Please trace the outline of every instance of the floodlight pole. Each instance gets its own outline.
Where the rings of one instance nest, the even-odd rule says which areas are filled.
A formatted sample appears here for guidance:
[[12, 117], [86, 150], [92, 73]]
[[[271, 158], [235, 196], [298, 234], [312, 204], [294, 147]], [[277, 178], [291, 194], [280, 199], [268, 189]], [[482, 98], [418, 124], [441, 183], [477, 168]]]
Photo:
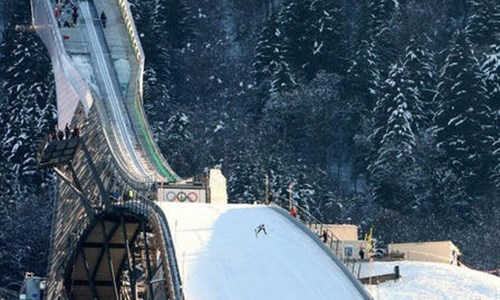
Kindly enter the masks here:
[[264, 201], [265, 205], [269, 205], [269, 190], [268, 192], [269, 180], [267, 172], [265, 175], [265, 190]]

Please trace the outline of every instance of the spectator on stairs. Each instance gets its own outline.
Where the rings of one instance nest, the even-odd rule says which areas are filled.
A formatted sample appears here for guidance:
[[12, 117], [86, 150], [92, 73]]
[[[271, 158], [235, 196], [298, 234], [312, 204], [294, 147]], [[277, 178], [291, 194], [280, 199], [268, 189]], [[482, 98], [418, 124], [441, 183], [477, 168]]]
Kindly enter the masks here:
[[66, 124], [65, 129], [65, 136], [66, 140], [69, 140], [71, 136], [71, 131], [68, 124]]
[[73, 10], [72, 15], [73, 26], [76, 26], [77, 25], [78, 17], [79, 16], [77, 11], [75, 10]]
[[328, 234], [326, 229], [324, 229], [322, 234], [321, 237], [321, 238], [324, 244], [325, 242], [325, 245], [328, 241]]
[[102, 11], [100, 17], [103, 28], [106, 28], [106, 24], [107, 18], [106, 13], [105, 15], [104, 11]]

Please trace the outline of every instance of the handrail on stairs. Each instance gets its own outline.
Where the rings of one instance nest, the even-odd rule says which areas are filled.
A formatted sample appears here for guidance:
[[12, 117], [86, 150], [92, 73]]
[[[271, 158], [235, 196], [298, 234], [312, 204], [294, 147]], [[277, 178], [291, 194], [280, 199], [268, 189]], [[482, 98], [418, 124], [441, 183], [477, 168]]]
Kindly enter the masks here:
[[[298, 220], [307, 226], [309, 230], [313, 231], [313, 225], [317, 230], [319, 225], [319, 231], [320, 235], [325, 229], [328, 236], [328, 241], [329, 241], [328, 245], [331, 251], [338, 257], [339, 255], [339, 245], [343, 242], [325, 225], [327, 225], [315, 217], [306, 209], [302, 207], [297, 204], [292, 205], [298, 210]], [[288, 202], [282, 199], [277, 198], [276, 204], [281, 207], [287, 210]], [[335, 248], [333, 247], [335, 243]]]

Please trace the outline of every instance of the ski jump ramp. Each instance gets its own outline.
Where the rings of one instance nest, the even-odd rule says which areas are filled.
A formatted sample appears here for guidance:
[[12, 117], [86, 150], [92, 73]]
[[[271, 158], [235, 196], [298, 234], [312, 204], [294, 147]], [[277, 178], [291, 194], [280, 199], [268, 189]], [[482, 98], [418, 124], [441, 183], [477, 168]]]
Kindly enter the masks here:
[[[72, 28], [59, 28], [53, 13], [55, 2], [47, 0], [32, 0], [33, 24], [47, 48], [52, 61], [56, 84], [59, 129], [70, 123], [81, 126], [82, 151], [76, 151], [72, 160], [62, 165], [53, 165], [63, 180], [58, 187], [58, 200], [54, 205], [54, 212], [47, 299], [178, 299], [197, 300], [250, 299], [254, 300], [279, 299], [371, 299], [361, 285], [314, 235], [279, 207], [199, 203], [226, 200], [225, 179], [220, 179], [218, 184], [207, 184], [181, 179], [170, 167], [159, 151], [150, 132], [142, 106], [142, 79], [144, 57], [127, 0], [76, 1], [81, 14], [79, 22]], [[104, 31], [98, 20], [98, 12], [103, 10], [108, 14], [108, 27]], [[109, 197], [119, 191], [142, 201], [128, 204], [122, 196]], [[255, 235], [254, 228], [261, 224], [266, 224], [267, 234]], [[198, 203], [177, 203], [192, 194]], [[215, 198], [209, 201], [208, 192]], [[143, 262], [135, 261], [140, 256]]]
[[[252, 300], [281, 299], [293, 300], [316, 299], [370, 299], [357, 281], [323, 248], [319, 239], [314, 239], [307, 230], [303, 230], [298, 223], [278, 208], [258, 205], [237, 205], [194, 204], [165, 202], [158, 204], [166, 215], [176, 250], [177, 260], [184, 291], [185, 299], [219, 300], [224, 299]], [[257, 238], [254, 229], [261, 224], [266, 224], [267, 235], [261, 232]]]

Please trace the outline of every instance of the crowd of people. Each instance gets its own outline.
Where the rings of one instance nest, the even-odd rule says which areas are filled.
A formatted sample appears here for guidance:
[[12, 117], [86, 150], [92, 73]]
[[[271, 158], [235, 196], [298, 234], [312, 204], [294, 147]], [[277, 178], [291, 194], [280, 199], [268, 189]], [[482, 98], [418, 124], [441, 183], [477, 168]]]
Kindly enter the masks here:
[[68, 124], [66, 124], [64, 131], [60, 130], [57, 125], [55, 125], [54, 130], [49, 133], [49, 139], [52, 141], [59, 141], [68, 140], [72, 138], [76, 138], [80, 136], [80, 130], [78, 126], [76, 126], [71, 130]]
[[56, 19], [59, 28], [64, 27], [74, 27], [77, 25], [79, 14], [77, 5], [71, 0], [56, 0], [54, 11], [54, 15]]
[[[59, 28], [63, 27], [68, 28], [76, 27], [78, 23], [79, 14], [78, 7], [73, 0], [56, 0], [55, 2], [54, 15], [57, 22]], [[100, 20], [104, 29], [105, 27], [106, 29], [107, 17], [103, 10], [100, 15]]]

